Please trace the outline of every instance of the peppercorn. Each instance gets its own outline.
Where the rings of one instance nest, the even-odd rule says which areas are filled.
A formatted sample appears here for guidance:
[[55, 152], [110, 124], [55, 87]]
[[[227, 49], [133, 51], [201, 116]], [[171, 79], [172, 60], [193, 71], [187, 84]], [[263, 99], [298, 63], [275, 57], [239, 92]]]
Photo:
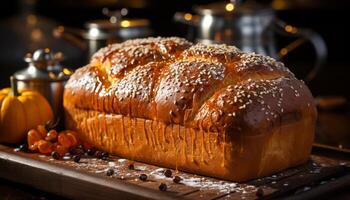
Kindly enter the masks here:
[[130, 170], [134, 170], [135, 168], [133, 163], [131, 163], [130, 165], [129, 163], [128, 169]]
[[26, 152], [28, 151], [28, 145], [26, 144], [22, 144], [18, 147], [19, 151]]
[[114, 174], [114, 170], [111, 168], [109, 168], [106, 173], [107, 176], [112, 176]]
[[108, 157], [103, 157], [100, 159], [104, 160], [108, 160]]
[[94, 154], [95, 157], [99, 159], [100, 159], [104, 156], [102, 156], [102, 151], [96, 151]]
[[167, 189], [167, 185], [165, 183], [161, 183], [159, 186], [159, 190], [164, 191], [168, 190]]
[[264, 190], [260, 187], [259, 187], [256, 192], [256, 196], [259, 197], [263, 197], [264, 195]]
[[87, 149], [87, 152], [86, 150], [87, 155], [92, 156], [95, 154], [95, 149], [91, 148], [92, 149]]
[[164, 173], [165, 176], [167, 177], [171, 177], [172, 175], [172, 171], [169, 169], [167, 169]]
[[175, 176], [173, 180], [173, 182], [178, 184], [179, 182], [180, 184], [181, 179], [182, 181], [181, 177], [177, 176]]
[[71, 148], [69, 151], [70, 154], [73, 155], [77, 155], [82, 156], [84, 154], [84, 150], [80, 148], [76, 147], [78, 148]]
[[60, 159], [60, 155], [57, 151], [53, 151], [51, 154], [51, 155], [54, 159], [59, 160]]
[[73, 158], [74, 162], [79, 163], [81, 158], [79, 155], [74, 155]]
[[147, 175], [145, 174], [140, 174], [139, 179], [143, 181], [146, 181], [147, 179]]
[[102, 152], [102, 157], [109, 157], [109, 153], [107, 152]]

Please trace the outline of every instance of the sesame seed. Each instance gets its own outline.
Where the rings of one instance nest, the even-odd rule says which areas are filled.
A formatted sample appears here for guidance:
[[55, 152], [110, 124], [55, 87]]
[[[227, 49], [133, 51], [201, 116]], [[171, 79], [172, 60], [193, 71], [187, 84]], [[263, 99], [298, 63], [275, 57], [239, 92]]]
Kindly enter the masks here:
[[[272, 58], [252, 53], [245, 53], [233, 46], [214, 44], [210, 45], [200, 44], [193, 44], [183, 39], [174, 37], [168, 38], [156, 38], [136, 39], [117, 44], [113, 44], [99, 50], [92, 58], [100, 63], [111, 62], [110, 67], [97, 66], [95, 71], [102, 72], [97, 76], [94, 70], [88, 76], [96, 78], [98, 86], [88, 85], [86, 89], [94, 90], [98, 87], [102, 91], [106, 91], [104, 95], [115, 95], [116, 104], [123, 101], [140, 103], [142, 105], [164, 99], [174, 106], [167, 109], [170, 116], [180, 115], [178, 110], [201, 110], [201, 107], [193, 109], [193, 104], [197, 106], [196, 99], [205, 107], [207, 103], [216, 104], [209, 113], [216, 109], [221, 115], [236, 116], [237, 109], [241, 110], [258, 105], [261, 112], [276, 118], [283, 110], [284, 91], [286, 90], [285, 96], [290, 97], [294, 92], [294, 96], [298, 97], [303, 94], [298, 88], [302, 88], [303, 84], [284, 85], [283, 89], [280, 83], [289, 79], [294, 79], [293, 74], [281, 63]], [[114, 83], [109, 88], [105, 87], [111, 79]], [[270, 74], [282, 74], [280, 78], [276, 78]], [[228, 78], [232, 74], [237, 75], [238, 79]]]

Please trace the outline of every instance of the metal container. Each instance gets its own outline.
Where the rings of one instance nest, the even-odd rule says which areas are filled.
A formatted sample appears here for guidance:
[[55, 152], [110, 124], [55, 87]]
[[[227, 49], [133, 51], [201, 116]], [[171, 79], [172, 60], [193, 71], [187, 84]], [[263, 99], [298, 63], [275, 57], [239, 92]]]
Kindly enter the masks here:
[[[305, 42], [309, 42], [313, 45], [316, 56], [314, 68], [313, 67], [305, 78], [308, 81], [314, 78], [321, 65], [325, 60], [327, 56], [327, 49], [325, 43], [320, 35], [309, 29], [298, 28], [287, 24], [277, 18], [273, 9], [269, 7], [256, 3], [256, 1], [246, 1], [242, 3], [238, 1], [233, 1], [229, 2], [217, 2], [206, 5], [195, 6], [194, 9], [195, 14], [179, 12], [175, 14], [174, 19], [179, 22], [190, 26], [193, 33], [191, 34], [193, 38], [188, 39], [203, 43], [222, 43], [234, 45], [246, 52], [254, 52], [275, 58], [280, 59]], [[288, 45], [282, 48], [278, 48], [275, 39], [275, 33], [296, 39]]]
[[149, 26], [149, 21], [144, 19], [125, 19], [118, 23], [111, 23], [110, 20], [96, 20], [88, 22], [85, 25], [87, 31], [82, 33], [83, 39], [87, 40], [88, 48], [88, 56], [90, 57], [97, 51], [101, 48], [113, 43], [120, 42], [130, 39], [141, 37], [146, 37], [152, 35]]
[[17, 85], [17, 89], [29, 89], [36, 90], [46, 98], [50, 104], [53, 110], [56, 119], [62, 119], [63, 113], [63, 96], [64, 86], [70, 75], [72, 73], [71, 70], [62, 67], [59, 62], [62, 58], [62, 54], [59, 52], [54, 54], [50, 49], [46, 48], [37, 50], [32, 54], [28, 53], [24, 59], [28, 64], [28, 67], [20, 71], [16, 72], [13, 76]]
[[87, 59], [89, 60], [92, 55], [98, 50], [106, 45], [127, 40], [128, 39], [147, 37], [151, 35], [153, 32], [150, 27], [150, 23], [148, 19], [130, 19], [122, 17], [128, 13], [128, 10], [124, 8], [120, 10], [115, 11], [111, 11], [107, 9], [103, 9], [104, 14], [110, 18], [108, 19], [104, 19], [88, 21], [85, 25], [85, 30], [66, 27], [61, 26], [57, 27], [54, 31], [54, 36], [63, 38], [76, 45], [84, 49], [88, 48], [87, 49]]
[[275, 17], [272, 9], [267, 8], [256, 4], [246, 3], [239, 5], [231, 3], [226, 3], [222, 2], [212, 4], [199, 6], [195, 7], [195, 12], [202, 17], [200, 19], [198, 29], [198, 34], [196, 39], [198, 42], [211, 43], [222, 43], [233, 44], [245, 51], [250, 52], [254, 52], [275, 57], [277, 57], [277, 53], [274, 47], [274, 41], [272, 35], [272, 30], [267, 28], [272, 24]]

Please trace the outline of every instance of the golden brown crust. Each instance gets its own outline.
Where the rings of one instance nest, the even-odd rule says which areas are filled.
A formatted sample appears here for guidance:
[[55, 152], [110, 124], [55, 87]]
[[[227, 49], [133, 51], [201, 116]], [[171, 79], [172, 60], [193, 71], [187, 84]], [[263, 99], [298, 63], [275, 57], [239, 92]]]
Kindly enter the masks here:
[[[308, 134], [302, 137], [313, 138], [316, 114], [312, 96], [305, 84], [299, 80], [280, 62], [268, 57], [251, 53], [244, 53], [232, 46], [193, 44], [183, 39], [177, 38], [149, 38], [143, 39], [130, 40], [120, 44], [115, 44], [102, 49], [94, 55], [90, 63], [86, 66], [77, 70], [72, 76], [66, 85], [64, 97], [64, 106], [71, 119], [80, 129], [85, 134], [96, 134], [97, 130], [81, 125], [83, 119], [77, 118], [78, 113], [95, 111], [100, 114], [126, 117], [153, 121], [168, 126], [176, 125], [189, 130], [217, 133], [221, 137], [227, 136], [229, 143], [233, 144], [238, 137], [261, 137], [268, 135], [284, 126], [292, 125], [286, 134], [291, 134], [296, 137], [301, 126], [304, 130], [301, 134]], [[304, 154], [297, 158], [305, 161], [310, 151], [311, 142], [301, 143]], [[122, 154], [120, 149], [112, 149], [111, 152]], [[229, 157], [230, 162], [236, 162], [234, 158]], [[191, 167], [184, 170], [193, 171]], [[310, 124], [303, 124], [306, 120]], [[293, 132], [293, 124], [299, 124], [295, 126]], [[95, 137], [86, 137], [90, 140]], [[152, 159], [147, 157], [145, 161]], [[292, 162], [288, 166], [296, 164]]]
[[[131, 40], [124, 43], [112, 45], [101, 50], [93, 57], [89, 65], [80, 69], [75, 73], [67, 84], [65, 94], [71, 103], [78, 108], [96, 110], [109, 113], [120, 114], [133, 117], [150, 119], [170, 123], [196, 126], [193, 128], [201, 128], [192, 121], [199, 110], [215, 93], [216, 97], [222, 88], [243, 84], [248, 80], [272, 80], [282, 77], [296, 80], [289, 70], [280, 63], [271, 58], [251, 53], [243, 53], [234, 47], [223, 45], [205, 45], [201, 44], [193, 45], [183, 39], [175, 38], [153, 38], [151, 39], [143, 39]], [[312, 103], [311, 95], [299, 99]], [[228, 122], [220, 127], [215, 127], [221, 130], [233, 121]], [[295, 90], [307, 90], [306, 86]], [[222, 115], [228, 116], [230, 113], [223, 112]], [[230, 96], [234, 98], [234, 88]]]
[[314, 126], [309, 126], [315, 122], [311, 115], [304, 115], [302, 120], [293, 120], [287, 123], [272, 127], [268, 130], [262, 129], [259, 134], [232, 134], [228, 138], [225, 133], [211, 132], [190, 128], [174, 124], [167, 125], [161, 122], [106, 113], [98, 111], [84, 110], [66, 106], [66, 127], [78, 130], [81, 138], [93, 144], [98, 148], [123, 157], [160, 166], [233, 181], [243, 181], [271, 174], [287, 168], [298, 165], [308, 160], [313, 139]]

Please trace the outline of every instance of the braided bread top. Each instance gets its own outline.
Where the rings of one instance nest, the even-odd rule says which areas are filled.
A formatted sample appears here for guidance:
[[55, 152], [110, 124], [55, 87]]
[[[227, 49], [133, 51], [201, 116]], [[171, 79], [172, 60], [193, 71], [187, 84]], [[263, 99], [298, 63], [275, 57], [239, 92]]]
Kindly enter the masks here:
[[149, 119], [170, 124], [179, 124], [189, 127], [211, 131], [240, 131], [244, 129], [256, 133], [263, 127], [271, 127], [284, 120], [292, 118], [298, 119], [305, 113], [316, 115], [311, 93], [303, 82], [299, 80], [281, 63], [269, 57], [252, 53], [245, 53], [233, 46], [217, 45], [192, 44], [184, 39], [174, 37], [168, 38], [156, 38], [136, 39], [117, 44], [110, 45], [98, 51], [92, 58], [88, 65], [79, 69], [72, 75], [65, 88], [64, 103], [66, 109], [70, 107], [124, 115], [131, 117]]

